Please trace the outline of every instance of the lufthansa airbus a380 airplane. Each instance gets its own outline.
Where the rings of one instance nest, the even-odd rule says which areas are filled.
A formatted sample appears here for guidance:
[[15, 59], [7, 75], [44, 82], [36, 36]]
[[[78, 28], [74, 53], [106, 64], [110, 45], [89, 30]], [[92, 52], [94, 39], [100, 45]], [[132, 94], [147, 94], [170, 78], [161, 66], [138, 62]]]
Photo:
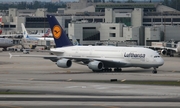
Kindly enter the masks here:
[[[154, 68], [152, 73], [157, 73], [156, 67], [157, 68], [163, 65], [164, 63], [163, 59], [160, 56], [156, 51], [146, 48], [138, 47], [126, 47], [106, 46], [74, 46], [66, 35], [62, 28], [55, 17], [51, 15], [47, 15], [48, 20], [53, 34], [54, 40], [56, 44], [56, 48], [50, 49], [51, 53], [52, 53], [56, 56], [54, 57], [50, 56], [32, 55], [25, 55], [28, 56], [35, 56], [42, 57], [46, 59], [49, 59], [55, 62], [56, 62], [57, 66], [63, 68], [67, 68], [71, 67], [72, 63], [72, 61], [77, 62], [81, 61], [82, 62], [88, 66], [92, 71], [112, 71], [112, 68], [114, 68], [114, 71], [121, 71], [121, 68], [132, 67], [139, 67], [147, 69], [150, 68]], [[24, 56], [22, 55], [11, 55], [10, 53], [10, 56]]]

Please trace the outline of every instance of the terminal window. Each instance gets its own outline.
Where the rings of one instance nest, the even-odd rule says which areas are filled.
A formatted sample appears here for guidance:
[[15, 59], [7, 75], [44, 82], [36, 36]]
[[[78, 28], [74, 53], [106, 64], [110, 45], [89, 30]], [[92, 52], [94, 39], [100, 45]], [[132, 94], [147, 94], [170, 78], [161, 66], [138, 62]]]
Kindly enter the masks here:
[[171, 18], [163, 18], [163, 22], [171, 22]]
[[26, 22], [48, 22], [47, 19], [48, 18], [39, 17], [41, 18], [26, 18]]
[[180, 18], [173, 18], [173, 22], [180, 22]]
[[118, 23], [123, 23], [127, 26], [131, 26], [132, 25], [131, 22], [131, 18], [122, 18], [116, 17], [115, 22]]
[[96, 29], [96, 27], [83, 27], [83, 30], [88, 29]]
[[144, 17], [143, 22], [151, 22], [151, 19], [149, 18], [145, 18]]
[[116, 29], [116, 27], [110, 27], [110, 29]]
[[93, 19], [85, 19], [89, 21], [87, 22], [93, 22]]
[[26, 22], [25, 27], [28, 28], [50, 28], [49, 25], [49, 23], [30, 23]]
[[97, 29], [96, 31], [96, 27], [83, 27], [83, 41], [96, 41], [100, 40], [100, 33]]
[[3, 25], [2, 28], [9, 28], [9, 25]]
[[109, 36], [112, 37], [116, 37], [116, 33], [110, 33]]
[[94, 22], [103, 22], [103, 19], [94, 19]]
[[10, 25], [10, 28], [16, 28], [16, 25]]
[[161, 22], [161, 18], [155, 18], [154, 17], [153, 22]]

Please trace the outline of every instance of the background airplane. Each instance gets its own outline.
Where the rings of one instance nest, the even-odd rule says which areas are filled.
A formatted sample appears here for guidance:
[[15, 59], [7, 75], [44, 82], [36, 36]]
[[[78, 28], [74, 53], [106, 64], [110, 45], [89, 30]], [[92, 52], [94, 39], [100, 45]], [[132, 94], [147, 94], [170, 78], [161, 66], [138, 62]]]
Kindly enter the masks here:
[[40, 33], [38, 34], [42, 35], [42, 37], [52, 37], [51, 29], [50, 28], [48, 29], [47, 30], [45, 33]]
[[13, 41], [13, 39], [1, 38], [0, 39], [0, 48], [3, 48], [3, 51], [6, 51], [7, 49], [7, 47], [11, 47], [14, 46]]
[[[23, 33], [23, 37], [24, 39], [35, 40], [55, 40], [51, 37], [47, 37], [47, 36], [50, 32], [51, 31], [48, 32], [47, 30], [47, 33], [42, 35], [43, 34], [28, 34], [28, 33], [23, 23], [21, 23]], [[45, 35], [46, 35], [46, 36], [45, 37]]]
[[54, 48], [50, 49], [50, 53], [51, 52], [56, 56], [52, 56], [48, 55], [47, 56], [41, 55], [11, 55], [10, 53], [10, 57], [14, 56], [27, 57], [41, 57], [45, 59], [49, 59], [54, 62], [56, 62], [57, 66], [63, 68], [67, 68], [71, 67], [73, 59], [75, 62], [80, 61], [87, 65], [93, 72], [98, 71], [112, 71], [112, 68], [114, 68], [114, 71], [121, 71], [121, 68], [132, 67], [150, 68], [154, 67], [153, 73], [157, 73], [156, 67], [157, 68], [163, 65], [164, 63], [163, 59], [160, 56], [156, 51], [146, 48], [138, 47], [126, 47], [106, 46], [73, 46], [73, 45], [67, 36], [55, 17], [56, 16], [47, 15], [48, 20], [54, 37], [54, 40], [56, 44], [56, 48]]
[[154, 50], [160, 50], [160, 52], [162, 55], [166, 55], [172, 57], [174, 56], [174, 53], [178, 53], [180, 56], [180, 42], [179, 42], [176, 44], [167, 43], [172, 47], [168, 47], [154, 46], [147, 46], [145, 47], [150, 48]]

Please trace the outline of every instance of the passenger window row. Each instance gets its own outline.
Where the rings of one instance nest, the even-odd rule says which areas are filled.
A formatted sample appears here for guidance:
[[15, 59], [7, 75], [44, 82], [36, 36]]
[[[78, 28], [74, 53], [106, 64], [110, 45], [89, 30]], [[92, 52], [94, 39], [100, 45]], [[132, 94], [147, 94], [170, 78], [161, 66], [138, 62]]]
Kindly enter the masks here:
[[154, 58], [159, 58], [161, 56], [154, 56]]

